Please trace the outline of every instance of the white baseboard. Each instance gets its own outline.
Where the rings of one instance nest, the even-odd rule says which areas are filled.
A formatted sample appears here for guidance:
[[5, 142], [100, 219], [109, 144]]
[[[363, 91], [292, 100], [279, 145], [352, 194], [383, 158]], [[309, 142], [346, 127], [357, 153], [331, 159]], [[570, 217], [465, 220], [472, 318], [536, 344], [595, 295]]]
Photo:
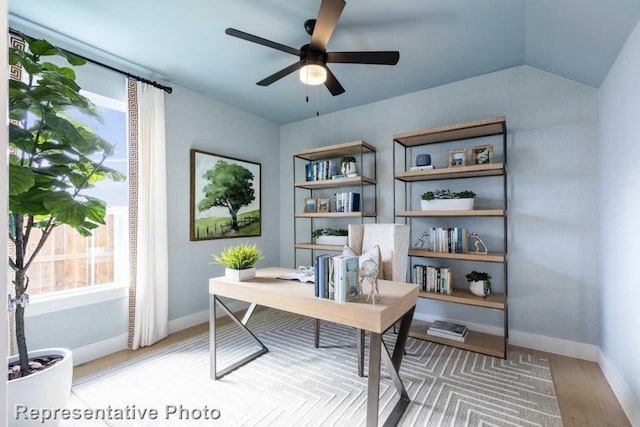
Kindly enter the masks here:
[[600, 349], [598, 363], [607, 380], [623, 409], [632, 426], [636, 427], [640, 427], [640, 407], [633, 394], [626, 382], [616, 369], [610, 362], [604, 353]]
[[[209, 321], [209, 309], [169, 321], [168, 330], [169, 334], [170, 334], [195, 326]], [[225, 304], [233, 313], [248, 308], [250, 304], [240, 301], [233, 301], [225, 302]], [[217, 310], [217, 318], [226, 314], [221, 310]]]
[[123, 350], [127, 348], [128, 334], [126, 333], [118, 336], [77, 348], [72, 349], [74, 366], [85, 363], [98, 358]]
[[[543, 351], [560, 355], [598, 362], [600, 351], [599, 347], [595, 345], [577, 342], [551, 337], [518, 331], [510, 329], [508, 343], [520, 347]], [[423, 313], [415, 313], [414, 318], [419, 320], [431, 322], [435, 320], [444, 320], [462, 324], [466, 326], [471, 330], [499, 336], [503, 336], [504, 333], [503, 328], [468, 322], [452, 319], [443, 319], [438, 316], [434, 316]]]
[[[123, 350], [127, 349], [127, 344], [128, 334], [121, 335], [97, 342], [78, 348], [72, 349], [74, 361], [74, 366], [88, 362], [108, 355]], [[209, 321], [209, 310], [204, 310], [199, 312], [169, 321], [168, 332], [171, 334]], [[229, 301], [226, 305], [231, 311], [236, 312], [247, 308], [249, 304], [239, 301]], [[217, 317], [223, 316], [225, 314], [222, 310], [218, 310]]]

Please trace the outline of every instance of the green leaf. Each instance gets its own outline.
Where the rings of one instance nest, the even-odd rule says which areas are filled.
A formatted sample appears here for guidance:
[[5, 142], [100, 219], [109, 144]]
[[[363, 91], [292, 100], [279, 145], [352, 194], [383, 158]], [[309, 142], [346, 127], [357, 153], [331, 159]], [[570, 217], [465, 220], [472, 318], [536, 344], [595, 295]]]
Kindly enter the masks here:
[[48, 216], [49, 212], [47, 208], [44, 207], [43, 201], [46, 196], [52, 192], [48, 191], [44, 191], [36, 188], [32, 188], [26, 192], [15, 196], [9, 196], [9, 208], [10, 212], [21, 213], [25, 215], [39, 215]]
[[33, 172], [28, 168], [10, 164], [9, 167], [9, 195], [14, 196], [23, 193], [27, 191], [33, 187], [35, 183], [35, 176]]
[[76, 200], [68, 193], [64, 191], [59, 191], [47, 195], [44, 200], [44, 206], [48, 209], [58, 222], [70, 225], [74, 227], [82, 224], [85, 220], [87, 213], [86, 207], [80, 202]]
[[86, 60], [72, 53], [62, 50], [59, 51], [60, 55], [66, 58], [69, 63], [70, 64], [74, 66], [81, 66], [85, 64]]
[[90, 220], [100, 224], [105, 224], [104, 218], [106, 214], [107, 203], [99, 199], [91, 197], [86, 197], [87, 201], [85, 204], [87, 211], [87, 218]]
[[52, 63], [48, 62], [44, 62], [42, 65], [43, 69], [48, 71], [52, 71], [56, 72], [61, 73], [67, 77], [68, 78], [75, 81], [76, 77], [76, 75], [74, 71], [70, 68], [66, 67], [59, 67], [56, 65]]
[[28, 46], [30, 52], [37, 56], [48, 56], [57, 55], [60, 50], [47, 41], [42, 39], [40, 40], [35, 40], [31, 42]]

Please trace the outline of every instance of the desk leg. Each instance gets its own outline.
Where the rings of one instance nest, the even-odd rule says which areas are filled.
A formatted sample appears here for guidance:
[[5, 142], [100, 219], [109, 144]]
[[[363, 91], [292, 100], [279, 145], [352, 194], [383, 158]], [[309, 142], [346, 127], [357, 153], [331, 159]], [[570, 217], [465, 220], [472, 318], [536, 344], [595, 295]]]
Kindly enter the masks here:
[[314, 346], [315, 348], [319, 348], [320, 334], [320, 320], [318, 319], [314, 319]]
[[380, 385], [380, 376], [381, 346], [382, 342], [380, 333], [370, 332], [369, 362], [368, 371], [367, 411], [366, 426], [369, 427], [377, 427], [378, 423], [379, 391]]
[[361, 329], [356, 329], [356, 333], [358, 358], [358, 377], [364, 377], [364, 363], [365, 335], [365, 331]]
[[[235, 316], [232, 311], [227, 308], [215, 295], [210, 295], [210, 377], [214, 380], [221, 378], [230, 372], [242, 366], [265, 353], [268, 352], [268, 348], [247, 328], [245, 324], [249, 319], [255, 308], [255, 303], [250, 306], [242, 322]], [[226, 313], [240, 328], [246, 332], [259, 344], [261, 348], [255, 352], [239, 361], [234, 363], [228, 367], [218, 372], [216, 366], [216, 306], [219, 305]]]
[[369, 370], [367, 404], [367, 427], [376, 427], [378, 423], [379, 392], [380, 382], [380, 364], [383, 361], [400, 396], [399, 400], [384, 423], [384, 427], [396, 426], [409, 404], [410, 400], [399, 373], [410, 326], [415, 308], [414, 306], [402, 317], [399, 331], [392, 357], [382, 339], [382, 335], [370, 331]]

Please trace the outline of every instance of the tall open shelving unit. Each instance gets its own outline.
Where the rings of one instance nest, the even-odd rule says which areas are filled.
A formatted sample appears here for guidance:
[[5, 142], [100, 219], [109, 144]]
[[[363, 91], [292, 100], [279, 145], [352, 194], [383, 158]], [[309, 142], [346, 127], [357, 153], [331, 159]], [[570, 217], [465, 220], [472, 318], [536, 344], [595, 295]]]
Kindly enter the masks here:
[[[462, 304], [487, 309], [498, 310], [502, 312], [504, 332], [502, 336], [470, 331], [464, 343], [427, 334], [428, 322], [414, 321], [410, 335], [414, 337], [502, 358], [507, 357], [508, 319], [508, 260], [507, 253], [508, 235], [507, 212], [507, 134], [506, 117], [501, 116], [492, 118], [402, 133], [394, 135], [393, 163], [394, 167], [394, 215], [397, 221], [400, 217], [407, 224], [426, 218], [469, 218], [492, 217], [502, 219], [503, 233], [503, 252], [492, 252], [481, 254], [472, 252], [462, 253], [434, 252], [428, 250], [411, 247], [409, 251], [410, 267], [414, 264], [413, 258], [499, 263], [503, 265], [504, 293], [493, 293], [483, 298], [473, 295], [466, 289], [454, 289], [451, 294], [421, 291], [418, 297], [455, 304]], [[479, 178], [502, 175], [502, 207], [497, 209], [480, 209], [464, 211], [432, 211], [412, 210], [412, 185], [417, 182]], [[465, 140], [475, 139], [483, 137], [502, 137], [502, 162], [412, 171], [408, 168], [414, 153], [414, 148]], [[402, 152], [402, 170], [395, 170], [398, 166], [396, 155], [397, 150]], [[404, 190], [399, 195], [396, 189], [398, 185], [404, 186]]]
[[[311, 250], [311, 260], [314, 259], [315, 251], [343, 251], [343, 245], [327, 245], [314, 243], [311, 237], [317, 219], [347, 219], [351, 221], [356, 220], [363, 223], [366, 218], [376, 219], [377, 202], [376, 185], [376, 148], [364, 141], [360, 140], [293, 152], [294, 221], [294, 265], [298, 265], [298, 250]], [[346, 189], [355, 187], [360, 189], [360, 212], [325, 212], [308, 213], [302, 211], [302, 205], [298, 200], [298, 191], [307, 191], [310, 197], [315, 197], [319, 191], [330, 189]], [[349, 155], [358, 156], [360, 168], [359, 176], [334, 179], [328, 179], [312, 181], [306, 181], [303, 175], [306, 163], [324, 160], [335, 159]], [[310, 220], [309, 228], [308, 241], [299, 242], [297, 220]], [[373, 192], [372, 196], [366, 197], [364, 191], [369, 189], [368, 193]]]

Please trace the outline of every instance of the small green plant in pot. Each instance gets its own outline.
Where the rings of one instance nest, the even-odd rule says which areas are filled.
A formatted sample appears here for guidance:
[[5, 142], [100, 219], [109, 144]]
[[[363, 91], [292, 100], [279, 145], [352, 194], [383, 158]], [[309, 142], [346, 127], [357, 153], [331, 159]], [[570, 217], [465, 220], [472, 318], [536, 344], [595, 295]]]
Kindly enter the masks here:
[[348, 175], [353, 175], [357, 174], [356, 165], [356, 158], [353, 156], [343, 156], [340, 161], [341, 165], [341, 170], [343, 174]]
[[488, 273], [484, 272], [479, 272], [475, 270], [465, 275], [467, 281], [470, 282], [470, 290], [474, 295], [484, 297], [491, 293], [491, 277]]
[[235, 281], [241, 281], [248, 280], [255, 277], [256, 271], [254, 265], [263, 258], [262, 252], [254, 245], [244, 244], [240, 244], [235, 246], [224, 248], [221, 252], [220, 256], [214, 254], [213, 257], [215, 262], [225, 266], [225, 276]]
[[346, 245], [347, 243], [348, 230], [344, 229], [325, 228], [321, 228], [313, 231], [312, 236], [313, 241], [318, 244], [325, 244]]
[[467, 190], [459, 192], [453, 192], [447, 189], [436, 190], [423, 193], [421, 197], [421, 210], [473, 210], [476, 194], [472, 191]]

